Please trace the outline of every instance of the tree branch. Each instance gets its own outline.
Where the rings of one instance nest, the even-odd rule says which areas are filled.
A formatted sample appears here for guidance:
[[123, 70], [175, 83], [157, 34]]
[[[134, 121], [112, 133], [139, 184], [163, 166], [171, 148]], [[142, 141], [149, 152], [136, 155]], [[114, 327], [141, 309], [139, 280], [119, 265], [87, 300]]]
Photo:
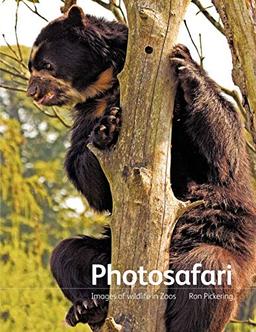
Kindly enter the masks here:
[[70, 128], [71, 126], [67, 123], [65, 121], [58, 113], [56, 110], [56, 108], [52, 107], [51, 109], [53, 110], [54, 114], [49, 113], [47, 112], [42, 108], [35, 102], [33, 100], [33, 103], [37, 109], [47, 116], [51, 118], [57, 118], [65, 127]]
[[[21, 57], [20, 57], [13, 48], [8, 42], [7, 39], [6, 39], [4, 34], [2, 34], [2, 36], [8, 48], [11, 52], [14, 55], [12, 56], [8, 55], [2, 52], [0, 52], [1, 53], [10, 58], [11, 58], [22, 65], [22, 67], [23, 67], [27, 69], [27, 67], [24, 62], [21, 55]], [[20, 52], [21, 52], [21, 50], [19, 51], [19, 46], [16, 47], [18, 47], [18, 51]], [[16, 41], [17, 43], [17, 40]]]
[[19, 59], [18, 59], [15, 57], [10, 55], [10, 54], [0, 51], [0, 55], [4, 56], [20, 64], [23, 68], [27, 70], [27, 67], [24, 63], [24, 62]]
[[4, 89], [16, 91], [21, 92], [26, 92], [26, 90], [24, 89], [14, 87], [2, 84], [0, 84], [0, 88], [4, 88]]
[[15, 14], [15, 24], [14, 29], [15, 33], [16, 45], [17, 47], [20, 60], [23, 61], [23, 58], [19, 42], [18, 37], [17, 29], [18, 23], [18, 14], [20, 1], [17, 1], [16, 9]]
[[24, 75], [19, 74], [11, 71], [7, 69], [1, 68], [0, 67], [0, 71], [4, 72], [15, 77], [21, 78], [22, 79], [26, 81], [28, 81], [28, 78]]
[[59, 120], [65, 127], [69, 128], [72, 126], [70, 125], [66, 122], [65, 121], [59, 114], [56, 108], [54, 107], [52, 107], [55, 117], [59, 119]]
[[61, 12], [61, 13], [65, 14], [69, 9], [71, 7], [76, 4], [77, 0], [65, 0], [64, 2], [64, 6], [63, 6], [60, 8]]
[[213, 18], [213, 17], [204, 7], [201, 3], [200, 0], [192, 0], [192, 4], [193, 3], [197, 6], [200, 11], [212, 24], [218, 31], [224, 35], [225, 35], [223, 26], [217, 21]]
[[184, 23], [187, 31], [189, 35], [191, 41], [196, 50], [197, 53], [199, 57], [200, 62], [200, 66], [203, 67], [203, 62], [204, 58], [202, 54], [202, 47], [201, 34], [199, 35], [200, 51], [199, 50], [196, 44], [193, 39], [192, 35], [190, 31], [187, 23], [185, 19], [184, 18]]
[[250, 320], [252, 319], [246, 320], [236, 320], [234, 319], [232, 320], [228, 323], [241, 324], [246, 324], [254, 326], [256, 326], [256, 321]]
[[36, 4], [34, 4], [34, 9], [29, 6], [24, 0], [21, 0], [22, 3], [32, 12], [38, 16], [42, 19], [47, 22], [49, 22], [46, 18], [39, 13], [37, 9]]
[[239, 86], [243, 97], [243, 105], [246, 110], [247, 116], [247, 120], [254, 143], [256, 146], [256, 97], [255, 90], [256, 74], [255, 70], [256, 66], [256, 61], [255, 57], [256, 51], [255, 26], [256, 22], [256, 10], [253, 1], [233, 1], [232, 3], [228, 0], [212, 0], [222, 20], [225, 29], [225, 33], [231, 50], [233, 63], [233, 69], [232, 74], [234, 82]]
[[93, 2], [97, 3], [106, 9], [112, 11], [117, 20], [126, 24], [127, 24], [127, 20], [124, 12], [121, 6], [121, 0], [110, 0], [109, 3], [104, 2], [101, 0], [92, 0]]
[[241, 113], [246, 120], [246, 111], [244, 107], [243, 106], [242, 101], [239, 94], [236, 90], [231, 90], [220, 85], [219, 84], [220, 89], [226, 94], [232, 97], [236, 103]]
[[5, 66], [12, 70], [13, 71], [14, 71], [18, 74], [20, 74], [20, 70], [19, 70], [14, 66], [10, 64], [6, 61], [2, 59], [0, 59], [0, 63], [1, 63]]

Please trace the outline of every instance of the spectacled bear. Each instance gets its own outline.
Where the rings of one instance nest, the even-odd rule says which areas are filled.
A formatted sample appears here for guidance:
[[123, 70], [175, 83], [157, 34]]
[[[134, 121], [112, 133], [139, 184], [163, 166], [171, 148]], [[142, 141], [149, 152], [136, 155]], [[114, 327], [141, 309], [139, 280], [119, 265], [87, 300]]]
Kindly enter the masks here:
[[[196, 288], [172, 286], [167, 292], [176, 296], [176, 301], [168, 301], [166, 313], [166, 331], [177, 332], [216, 332], [221, 331], [234, 313], [245, 288], [249, 287], [255, 264], [255, 224], [256, 209], [251, 186], [251, 178], [242, 127], [238, 114], [230, 102], [225, 99], [217, 85], [191, 57], [187, 47], [178, 44], [170, 53], [170, 61], [178, 82], [173, 121], [171, 175], [173, 192], [179, 199], [195, 201], [203, 199], [206, 203], [185, 213], [178, 221], [173, 234], [170, 252], [170, 269], [175, 271], [191, 269], [195, 263], [202, 263], [204, 270], [221, 270], [226, 268], [229, 263], [232, 267], [232, 287], [225, 283], [220, 287], [200, 285]], [[65, 164], [68, 176], [75, 186], [86, 198], [91, 207], [98, 211], [112, 211], [112, 200], [110, 187], [97, 159], [87, 146], [90, 142], [100, 149], [108, 149], [115, 145], [121, 126], [121, 115], [117, 75], [123, 68], [126, 53], [128, 29], [124, 24], [113, 22], [87, 15], [77, 6], [73, 6], [67, 14], [48, 24], [41, 32], [34, 43], [29, 62], [29, 69], [31, 73], [28, 89], [28, 94], [41, 105], [54, 105], [75, 104], [73, 111], [74, 121], [71, 132], [71, 145], [68, 151]], [[107, 280], [103, 279], [97, 286], [92, 286], [92, 264], [100, 264], [107, 265], [111, 260], [111, 241], [110, 236], [99, 239], [81, 236], [66, 239], [59, 243], [52, 253], [51, 264], [52, 273], [64, 294], [72, 303], [65, 320], [73, 327], [80, 322], [90, 324], [95, 329], [103, 323], [107, 313], [107, 301], [93, 301], [91, 294], [108, 294]], [[198, 294], [209, 293], [223, 294], [222, 299], [216, 300], [203, 299], [195, 301], [188, 298], [191, 291]], [[233, 300], [228, 299], [223, 295], [231, 295]]]

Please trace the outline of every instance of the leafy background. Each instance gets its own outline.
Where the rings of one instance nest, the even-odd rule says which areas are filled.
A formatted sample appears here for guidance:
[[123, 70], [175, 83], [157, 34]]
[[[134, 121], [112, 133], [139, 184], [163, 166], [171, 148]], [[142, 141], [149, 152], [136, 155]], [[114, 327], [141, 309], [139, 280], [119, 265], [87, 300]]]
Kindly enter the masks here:
[[[53, 280], [49, 268], [49, 257], [53, 248], [60, 240], [75, 234], [88, 233], [97, 233], [104, 221], [104, 217], [91, 214], [84, 201], [85, 211], [78, 211], [70, 207], [69, 198], [73, 202], [78, 195], [68, 181], [64, 173], [63, 166], [64, 155], [68, 145], [68, 130], [58, 118], [48, 111], [51, 116], [46, 116], [44, 112], [36, 107], [22, 91], [1, 90], [0, 97], [0, 141], [1, 175], [2, 182], [0, 195], [1, 199], [0, 267], [1, 307], [1, 332], [20, 331], [62, 331], [66, 329], [63, 319], [70, 304], [65, 299]], [[8, 73], [2, 72], [0, 80], [3, 84], [15, 83]], [[20, 72], [26, 77], [26, 70], [13, 61], [7, 56], [2, 56], [8, 63], [19, 68]], [[29, 53], [29, 48], [21, 47], [25, 63]], [[16, 77], [18, 87], [25, 87], [26, 81]], [[6, 47], [0, 47], [0, 52], [11, 56], [10, 50]], [[86, 331], [85, 326], [79, 325], [73, 331]], [[70, 121], [67, 115], [66, 122]]]

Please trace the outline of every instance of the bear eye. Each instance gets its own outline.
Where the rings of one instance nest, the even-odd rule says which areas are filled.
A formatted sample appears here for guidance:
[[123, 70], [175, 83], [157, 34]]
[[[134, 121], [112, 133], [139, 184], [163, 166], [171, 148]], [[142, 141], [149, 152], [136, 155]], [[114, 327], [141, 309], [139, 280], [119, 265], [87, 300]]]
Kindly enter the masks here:
[[49, 70], [47, 71], [52, 71], [54, 69], [51, 63], [46, 62], [42, 64], [42, 69]]

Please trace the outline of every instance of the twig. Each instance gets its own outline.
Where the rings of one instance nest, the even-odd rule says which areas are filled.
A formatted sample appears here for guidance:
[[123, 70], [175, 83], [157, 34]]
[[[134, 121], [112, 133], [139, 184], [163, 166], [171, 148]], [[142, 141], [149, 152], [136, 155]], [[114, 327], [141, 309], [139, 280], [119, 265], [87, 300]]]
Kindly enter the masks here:
[[17, 86], [21, 86], [27, 88], [27, 83], [23, 83], [19, 81], [17, 81], [13, 79], [12, 78], [12, 83], [17, 84]]
[[20, 73], [20, 69], [19, 71], [15, 66], [13, 66], [6, 61], [2, 59], [0, 59], [0, 63], [4, 64], [3, 65], [16, 72], [19, 74]]
[[232, 97], [235, 101], [238, 107], [241, 112], [241, 113], [244, 117], [246, 120], [247, 113], [246, 115], [246, 111], [243, 106], [242, 103], [241, 99], [237, 91], [235, 90], [230, 90], [220, 85], [219, 84], [220, 89], [226, 94]]
[[200, 52], [200, 65], [203, 69], [203, 62], [205, 58], [203, 55], [202, 39], [202, 36], [200, 32], [199, 34], [199, 38]]
[[33, 101], [34, 106], [44, 114], [49, 117], [54, 118], [55, 118], [57, 117], [53, 114], [47, 112], [43, 109], [35, 102]]
[[75, 0], [65, 0], [64, 3], [64, 7], [63, 5], [60, 9], [62, 13], [66, 13], [72, 5], [75, 5], [77, 1]]
[[65, 127], [70, 128], [71, 126], [64, 121], [59, 115], [56, 111], [56, 110], [53, 106], [51, 109], [53, 110], [54, 114], [49, 113], [47, 112], [42, 108], [34, 101], [33, 102], [33, 103], [37, 109], [47, 116], [53, 118], [57, 118]]
[[3, 33], [2, 36], [7, 46], [14, 55], [16, 58], [16, 60], [17, 58], [20, 62], [21, 60], [14, 49], [12, 47], [7, 41], [5, 36]]
[[23, 68], [27, 70], [27, 66], [19, 59], [18, 59], [15, 57], [10, 55], [10, 54], [2, 52], [3, 51], [0, 51], [0, 55], [4, 56], [13, 60], [20, 64]]
[[33, 9], [23, 0], [20, 1], [32, 12], [38, 16], [42, 19], [47, 22], [49, 22], [46, 18], [39, 13], [35, 4], [34, 5], [34, 9]]
[[250, 320], [252, 319], [244, 320], [238, 320], [234, 319], [232, 320], [228, 323], [240, 324], [238, 323], [243, 324], [248, 324], [254, 326], [256, 326], [256, 321]]
[[[22, 67], [26, 68], [27, 71], [27, 69], [26, 65], [25, 65], [23, 60], [22, 57], [18, 56], [18, 55], [14, 49], [7, 41], [7, 39], [6, 39], [4, 34], [2, 34], [2, 36], [8, 48], [12, 53], [15, 56], [10, 56], [9, 54], [9, 57], [13, 59], [22, 65]], [[18, 45], [18, 49], [19, 51], [19, 47]], [[4, 55], [8, 56], [7, 54]]]
[[20, 60], [23, 61], [23, 58], [19, 42], [18, 37], [17, 29], [18, 23], [18, 12], [19, 8], [20, 0], [17, 0], [16, 10], [15, 15], [15, 27], [14, 25], [15, 35], [16, 43], [19, 55]]
[[21, 92], [26, 92], [26, 90], [24, 89], [14, 87], [6, 85], [0, 84], [0, 88], [4, 88], [4, 89], [16, 91]]
[[110, 0], [111, 10], [117, 19], [117, 20], [126, 24], [128, 23], [124, 12], [121, 6], [121, 0]]
[[200, 11], [212, 24], [216, 29], [224, 35], [225, 35], [223, 26], [217, 21], [216, 21], [210, 13], [204, 7], [201, 3], [200, 0], [192, 0], [192, 4], [193, 3], [197, 6]]
[[190, 38], [192, 43], [195, 48], [200, 60], [200, 64], [202, 65], [204, 58], [201, 58], [201, 55], [199, 50], [195, 42], [194, 41], [190, 31], [187, 23], [185, 19], [184, 22], [185, 26]]
[[3, 68], [0, 68], [0, 72], [1, 71], [13, 76], [18, 77], [26, 81], [29, 79], [25, 76], [14, 72], [13, 72]]
[[248, 147], [252, 152], [256, 154], [256, 148], [247, 140], [246, 139], [246, 143]]
[[[243, 106], [242, 101], [239, 94], [236, 90], [230, 90], [224, 87], [219, 85], [220, 88], [223, 92], [224, 93], [232, 97], [234, 100], [239, 109], [241, 114], [245, 120], [246, 122], [247, 120], [247, 114], [245, 109]], [[254, 146], [246, 139], [246, 143], [249, 148], [255, 153], [256, 153], [256, 150]], [[249, 131], [247, 132], [250, 133], [250, 129], [245, 124], [245, 128]]]
[[121, 2], [120, 0], [110, 0], [109, 3], [106, 3], [101, 0], [91, 0], [96, 3], [97, 3], [106, 9], [112, 11], [112, 12], [118, 21], [122, 22], [126, 24], [127, 24], [127, 20], [123, 10], [122, 11]]
[[67, 124], [63, 118], [61, 118], [61, 117], [58, 113], [57, 109], [54, 107], [52, 107], [55, 117], [59, 119], [60, 121], [65, 127], [69, 128], [71, 127], [68, 123]]

